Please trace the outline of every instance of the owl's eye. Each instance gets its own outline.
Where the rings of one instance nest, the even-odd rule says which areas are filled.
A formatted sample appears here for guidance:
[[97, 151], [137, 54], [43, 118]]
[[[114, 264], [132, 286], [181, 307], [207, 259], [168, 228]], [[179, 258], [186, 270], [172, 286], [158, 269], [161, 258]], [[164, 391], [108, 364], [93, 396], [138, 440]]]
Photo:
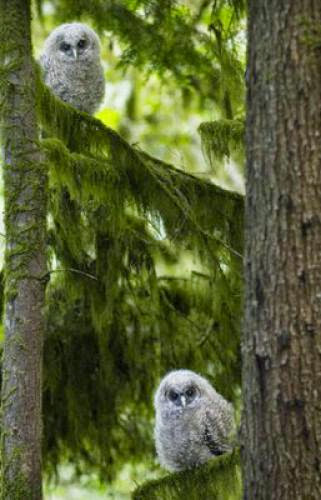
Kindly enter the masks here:
[[168, 395], [170, 400], [172, 401], [176, 401], [178, 399], [179, 395], [176, 391], [172, 390], [171, 389]]
[[189, 398], [191, 398], [195, 396], [196, 391], [194, 387], [189, 387], [191, 388], [188, 388], [186, 392], [186, 396]]
[[79, 39], [78, 45], [77, 43], [78, 48], [82, 49], [83, 48], [86, 46], [86, 41], [85, 39], [81, 39], [80, 41]]
[[64, 52], [68, 52], [70, 50], [71, 46], [71, 45], [65, 42], [62, 42], [60, 46], [60, 50]]

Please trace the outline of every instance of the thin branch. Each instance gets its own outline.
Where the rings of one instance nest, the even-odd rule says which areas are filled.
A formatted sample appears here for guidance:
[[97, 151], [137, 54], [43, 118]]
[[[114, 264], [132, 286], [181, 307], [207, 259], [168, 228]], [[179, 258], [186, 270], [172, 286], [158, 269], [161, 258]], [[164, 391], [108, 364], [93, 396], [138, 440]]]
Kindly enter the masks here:
[[56, 269], [48, 271], [43, 277], [42, 279], [46, 279], [48, 277], [52, 274], [58, 272], [70, 272], [81, 275], [88, 278], [93, 280], [98, 281], [98, 279], [97, 277], [93, 275], [77, 269], [73, 268], [67, 268], [65, 269]]
[[181, 277], [175, 276], [170, 276], [165, 275], [161, 276], [158, 276], [157, 279], [159, 280], [174, 281], [179, 280], [186, 281], [190, 281], [190, 278]]

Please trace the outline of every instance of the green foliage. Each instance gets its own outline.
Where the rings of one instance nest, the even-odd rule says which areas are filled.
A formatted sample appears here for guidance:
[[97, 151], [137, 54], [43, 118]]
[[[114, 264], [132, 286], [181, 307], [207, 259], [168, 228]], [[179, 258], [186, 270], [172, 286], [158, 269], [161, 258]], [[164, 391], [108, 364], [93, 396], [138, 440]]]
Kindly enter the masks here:
[[[95, 119], [59, 102], [39, 80], [39, 116], [46, 135], [59, 137], [43, 139], [42, 146], [50, 166], [50, 247], [57, 266], [52, 273], [48, 294], [44, 408], [46, 417], [44, 448], [48, 463], [56, 465], [62, 456], [81, 465], [97, 467], [108, 477], [131, 457], [132, 462], [151, 456], [151, 396], [159, 378], [169, 369], [185, 366], [197, 370], [204, 365], [219, 391], [233, 400], [241, 375], [238, 348], [241, 287], [240, 269], [242, 245], [243, 198], [239, 195], [222, 189], [209, 182], [183, 172], [129, 145], [118, 134]], [[162, 275], [159, 268], [180, 262], [179, 255], [188, 256], [192, 253], [198, 262], [191, 279]]]
[[137, 489], [132, 496], [133, 500], [180, 500], [184, 499], [193, 500], [239, 500], [241, 496], [240, 466], [239, 451], [234, 452], [215, 458], [206, 464], [195, 469], [172, 474], [158, 480], [149, 481]]

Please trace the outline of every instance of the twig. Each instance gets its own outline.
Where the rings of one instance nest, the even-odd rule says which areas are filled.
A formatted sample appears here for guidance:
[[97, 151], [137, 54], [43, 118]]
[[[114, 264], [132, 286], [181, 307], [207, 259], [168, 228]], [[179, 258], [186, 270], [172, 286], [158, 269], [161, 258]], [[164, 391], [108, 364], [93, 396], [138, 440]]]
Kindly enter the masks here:
[[93, 280], [98, 281], [98, 278], [95, 276], [80, 270], [73, 268], [68, 268], [64, 269], [56, 269], [48, 271], [43, 277], [44, 280], [45, 278], [53, 273], [58, 272], [70, 272], [78, 274], [84, 276]]

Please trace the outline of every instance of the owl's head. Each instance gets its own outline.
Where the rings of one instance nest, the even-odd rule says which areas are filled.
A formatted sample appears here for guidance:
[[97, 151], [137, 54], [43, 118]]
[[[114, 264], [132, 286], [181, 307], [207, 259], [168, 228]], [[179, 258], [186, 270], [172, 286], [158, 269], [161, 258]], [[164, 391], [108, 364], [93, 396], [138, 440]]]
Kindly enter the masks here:
[[78, 62], [99, 60], [100, 54], [100, 47], [99, 38], [93, 30], [86, 25], [81, 23], [62, 24], [54, 30], [52, 32], [45, 41], [44, 52], [48, 55], [61, 63], [73, 64]]
[[201, 399], [207, 396], [208, 390], [213, 390], [208, 381], [192, 371], [186, 370], [178, 370], [171, 372], [164, 377], [155, 395], [155, 405], [156, 411], [161, 410], [169, 410], [177, 412], [182, 412], [197, 407]]

